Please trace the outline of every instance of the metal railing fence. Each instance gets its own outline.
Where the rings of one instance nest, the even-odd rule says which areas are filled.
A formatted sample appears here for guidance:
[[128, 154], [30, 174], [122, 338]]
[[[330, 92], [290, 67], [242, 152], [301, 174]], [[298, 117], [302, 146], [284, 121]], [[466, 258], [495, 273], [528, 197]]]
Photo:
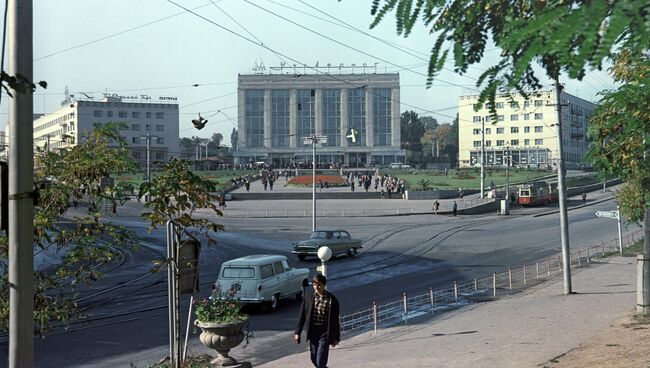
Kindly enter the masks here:
[[[451, 286], [435, 290], [431, 288], [426, 292], [410, 295], [404, 292], [402, 298], [380, 304], [373, 303], [372, 307], [340, 316], [341, 334], [349, 334], [372, 330], [376, 333], [378, 329], [402, 323], [408, 323], [408, 320], [426, 314], [432, 314], [476, 302], [494, 300], [502, 296], [510, 295], [553, 278], [562, 274], [562, 258], [560, 254], [541, 259], [533, 263], [508, 268], [500, 273], [493, 272], [491, 276], [476, 278], [467, 282], [460, 283], [454, 282]], [[575, 250], [570, 252], [570, 267], [583, 267], [589, 265], [594, 257], [603, 256], [609, 252], [619, 252], [618, 238], [588, 247]], [[642, 228], [625, 233], [623, 237], [623, 246], [628, 247], [643, 237]]]

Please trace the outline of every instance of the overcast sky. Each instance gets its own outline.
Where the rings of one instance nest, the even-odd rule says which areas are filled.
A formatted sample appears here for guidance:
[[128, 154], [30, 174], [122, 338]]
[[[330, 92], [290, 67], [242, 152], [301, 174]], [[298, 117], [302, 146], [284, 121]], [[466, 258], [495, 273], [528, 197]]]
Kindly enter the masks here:
[[[455, 117], [459, 95], [477, 93], [475, 83], [480, 72], [498, 57], [499, 49], [488, 49], [485, 62], [462, 77], [450, 71], [442, 72], [430, 89], [425, 88], [427, 62], [434, 39], [420, 22], [408, 39], [396, 35], [394, 15], [389, 15], [377, 29], [369, 30], [371, 0], [221, 0], [110, 0], [34, 0], [34, 79], [48, 81], [48, 89], [37, 89], [34, 106], [35, 113], [47, 113], [56, 110], [64, 98], [66, 85], [72, 95], [84, 99], [82, 92], [98, 100], [106, 93], [126, 96], [147, 95], [154, 101], [161, 97], [177, 97], [180, 108], [180, 135], [209, 137], [216, 132], [224, 134], [224, 144], [230, 145], [230, 133], [237, 123], [236, 94], [238, 74], [252, 74], [256, 65], [264, 65], [267, 71], [282, 64], [331, 65], [358, 65], [354, 73], [362, 73], [361, 64], [369, 65], [365, 72], [379, 72], [400, 73], [402, 111], [413, 110], [420, 114], [433, 116], [441, 123], [450, 122]], [[597, 99], [597, 91], [612, 87], [611, 80], [604, 71], [590, 72], [583, 82], [567, 82], [567, 92], [590, 101]], [[195, 130], [190, 122], [199, 112], [210, 121], [202, 131]], [[1, 110], [4, 117], [0, 129], [6, 125], [7, 100], [3, 95]], [[329, 73], [339, 73], [334, 67]]]

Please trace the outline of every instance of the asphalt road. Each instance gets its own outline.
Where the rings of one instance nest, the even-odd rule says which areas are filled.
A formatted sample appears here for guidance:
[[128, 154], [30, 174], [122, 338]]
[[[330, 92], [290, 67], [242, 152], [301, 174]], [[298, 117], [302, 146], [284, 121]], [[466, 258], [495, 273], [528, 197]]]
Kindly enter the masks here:
[[[460, 282], [502, 271], [508, 267], [534, 261], [560, 252], [559, 214], [538, 217], [526, 215], [501, 216], [445, 216], [423, 215], [385, 217], [319, 218], [319, 228], [343, 228], [364, 241], [364, 250], [355, 258], [342, 257], [329, 262], [330, 288], [342, 303], [342, 314], [370, 307], [373, 301], [379, 303], [400, 298], [403, 292], [418, 293], [434, 288], [450, 286], [454, 281]], [[153, 258], [163, 257], [165, 236], [161, 230], [148, 235], [143, 223], [136, 216], [111, 219], [135, 229], [143, 242], [140, 250], [125, 254], [123, 262], [92, 288], [82, 291], [80, 305], [88, 315], [87, 320], [56, 329], [45, 338], [35, 340], [35, 367], [129, 367], [132, 363], [141, 368], [165, 356], [167, 351], [166, 273], [150, 273]], [[316, 260], [299, 261], [290, 254], [290, 242], [307, 237], [311, 229], [311, 218], [221, 218], [217, 221], [225, 225], [227, 231], [217, 234], [218, 245], [201, 250], [201, 296], [207, 295], [223, 261], [249, 254], [262, 253], [284, 254], [289, 257], [294, 267], [306, 267], [315, 272]], [[297, 346], [290, 340], [299, 304], [293, 300], [284, 300], [277, 311], [272, 312], [259, 308], [247, 308], [251, 316], [250, 327], [255, 336], [247, 348], [233, 351], [234, 355], [256, 365], [305, 349], [305, 345]], [[617, 223], [594, 217], [595, 208], [588, 206], [569, 211], [571, 249], [590, 246], [615, 237]], [[192, 327], [190, 331], [190, 352], [205, 351]], [[598, 209], [616, 207], [612, 200], [601, 204]], [[6, 352], [6, 343], [2, 342], [0, 349]], [[185, 315], [189, 297], [184, 299]]]

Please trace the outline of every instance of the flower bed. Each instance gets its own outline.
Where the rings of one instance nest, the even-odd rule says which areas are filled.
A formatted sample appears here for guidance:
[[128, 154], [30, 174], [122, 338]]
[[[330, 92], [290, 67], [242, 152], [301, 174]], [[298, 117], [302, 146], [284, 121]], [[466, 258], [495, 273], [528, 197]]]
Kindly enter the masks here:
[[[316, 183], [318, 186], [321, 181], [324, 185], [326, 182], [331, 186], [347, 186], [347, 183], [343, 177], [334, 175], [316, 175]], [[288, 185], [293, 186], [312, 186], [312, 175], [304, 175], [291, 178], [288, 182]]]

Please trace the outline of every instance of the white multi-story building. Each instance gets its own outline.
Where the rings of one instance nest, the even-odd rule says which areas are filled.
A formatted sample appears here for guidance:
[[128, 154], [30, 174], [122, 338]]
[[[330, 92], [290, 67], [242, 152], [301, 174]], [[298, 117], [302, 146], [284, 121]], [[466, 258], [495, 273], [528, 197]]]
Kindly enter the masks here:
[[[399, 74], [316, 74], [312, 75], [298, 74], [239, 75], [238, 86], [238, 143], [234, 155], [237, 163], [243, 164], [263, 161], [277, 167], [295, 163], [311, 163], [312, 147], [304, 143], [304, 138], [313, 135], [325, 137], [328, 141], [317, 149], [316, 158], [317, 163], [347, 164], [351, 166], [386, 165], [395, 161], [404, 162], [405, 151], [400, 148], [400, 99]], [[346, 138], [352, 128], [359, 133], [355, 142], [351, 142]]]
[[85, 100], [69, 100], [59, 109], [49, 114], [40, 117], [34, 121], [34, 145], [42, 150], [54, 150], [75, 145], [94, 129], [95, 123], [104, 124], [110, 122], [118, 122], [125, 123], [126, 127], [120, 130], [120, 134], [125, 138], [129, 147], [130, 154], [137, 163], [145, 168], [147, 157], [147, 136], [150, 140], [150, 163], [157, 161], [165, 162], [169, 160], [171, 156], [178, 156], [179, 148], [179, 117], [178, 104], [174, 103], [161, 102], [157, 103], [127, 102], [118, 96], [108, 96], [99, 101]]
[[[556, 95], [554, 91], [542, 91], [529, 94], [528, 100], [519, 94], [505, 95], [498, 95], [495, 101], [498, 121], [493, 121], [486, 105], [480, 111], [474, 111], [474, 106], [478, 100], [478, 95], [464, 95], [459, 98], [459, 166], [464, 167], [481, 165], [482, 129], [484, 129], [485, 162], [486, 166], [500, 166], [504, 164], [504, 153], [510, 152], [513, 165], [523, 167], [533, 167], [554, 168], [558, 157]], [[562, 92], [560, 98], [562, 102], [561, 124], [563, 136], [563, 155], [568, 167], [580, 167], [589, 146], [587, 138], [587, 122], [597, 105], [566, 93]]]

